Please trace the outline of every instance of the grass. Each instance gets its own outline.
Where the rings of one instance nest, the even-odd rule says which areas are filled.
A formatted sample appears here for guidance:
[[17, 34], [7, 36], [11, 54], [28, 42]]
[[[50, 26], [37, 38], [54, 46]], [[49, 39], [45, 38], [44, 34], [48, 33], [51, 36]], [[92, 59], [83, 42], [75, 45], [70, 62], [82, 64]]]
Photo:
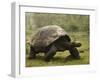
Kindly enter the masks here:
[[27, 49], [26, 54], [26, 67], [34, 67], [38, 66], [36, 67], [43, 66], [56, 66], [71, 65], [78, 65], [83, 64], [81, 65], [88, 64], [89, 64], [89, 37], [87, 33], [85, 32], [70, 32], [70, 35], [72, 39], [72, 41], [78, 41], [82, 43], [82, 46], [79, 48], [78, 49], [80, 53], [81, 59], [77, 60], [73, 59], [69, 57], [67, 57], [71, 54], [67, 51], [61, 52], [57, 52], [53, 59], [49, 62], [45, 62], [44, 59], [44, 54], [39, 53], [36, 58], [36, 59], [29, 60], [28, 58], [29, 52], [29, 45], [25, 44], [27, 45], [26, 48]]

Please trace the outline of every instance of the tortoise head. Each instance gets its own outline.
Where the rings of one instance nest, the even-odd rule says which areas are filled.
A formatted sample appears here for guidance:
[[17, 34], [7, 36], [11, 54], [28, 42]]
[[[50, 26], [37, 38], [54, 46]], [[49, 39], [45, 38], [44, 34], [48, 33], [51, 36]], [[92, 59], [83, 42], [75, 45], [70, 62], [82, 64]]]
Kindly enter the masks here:
[[71, 43], [73, 47], [79, 47], [83, 45], [81, 43], [73, 42]]

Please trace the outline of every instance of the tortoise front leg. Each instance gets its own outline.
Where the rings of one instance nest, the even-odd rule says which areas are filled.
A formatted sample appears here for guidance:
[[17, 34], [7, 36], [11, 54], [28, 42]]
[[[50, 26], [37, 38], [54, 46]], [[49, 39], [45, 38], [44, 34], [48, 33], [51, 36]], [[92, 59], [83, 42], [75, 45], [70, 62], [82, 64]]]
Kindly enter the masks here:
[[68, 49], [72, 57], [76, 59], [80, 59], [80, 55], [77, 48], [75, 47], [80, 47], [81, 45], [81, 43], [73, 43], [71, 42], [69, 43], [70, 42], [66, 43], [66, 46], [65, 44], [67, 51]]
[[72, 57], [76, 59], [80, 59], [80, 56], [78, 51], [77, 48], [73, 47], [69, 49], [69, 51]]
[[49, 62], [50, 60], [50, 58], [51, 60], [56, 53], [57, 49], [54, 45], [50, 48], [50, 49], [45, 55], [45, 61]]

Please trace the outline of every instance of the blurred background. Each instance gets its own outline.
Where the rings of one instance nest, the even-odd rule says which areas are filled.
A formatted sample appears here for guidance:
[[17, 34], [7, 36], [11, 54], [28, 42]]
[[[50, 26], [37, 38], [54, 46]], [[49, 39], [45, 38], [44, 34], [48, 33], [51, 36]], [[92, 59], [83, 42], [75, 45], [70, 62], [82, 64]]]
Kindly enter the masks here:
[[36, 13], [26, 12], [25, 16], [26, 18], [26, 34], [31, 34], [31, 32], [33, 32], [37, 30], [39, 28], [44, 27], [42, 26], [53, 25], [58, 25], [65, 29], [67, 32], [88, 32], [89, 30], [89, 16], [87, 15], [83, 15], [69, 14], [60, 14], [46, 13]]

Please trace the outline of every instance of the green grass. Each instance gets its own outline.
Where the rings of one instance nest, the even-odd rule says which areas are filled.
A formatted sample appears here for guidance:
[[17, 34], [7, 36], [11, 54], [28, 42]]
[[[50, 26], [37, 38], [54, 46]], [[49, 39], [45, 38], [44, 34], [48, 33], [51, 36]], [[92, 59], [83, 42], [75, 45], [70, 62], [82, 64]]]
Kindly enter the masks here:
[[[30, 67], [43, 66], [56, 66], [71, 65], [78, 65], [83, 64], [81, 65], [88, 64], [89, 64], [89, 54], [90, 56], [89, 51], [89, 37], [87, 33], [85, 32], [70, 32], [70, 35], [72, 39], [72, 41], [77, 41], [83, 44], [82, 45], [79, 49], [78, 47], [78, 49], [80, 53], [81, 59], [77, 60], [73, 59], [69, 57], [67, 57], [71, 54], [67, 51], [61, 52], [57, 52], [53, 59], [49, 62], [45, 62], [44, 59], [44, 54], [39, 53], [36, 58], [37, 59], [31, 59], [33, 60], [28, 59], [29, 53], [29, 46], [27, 43], [26, 46], [27, 44], [26, 49], [27, 49], [26, 52], [26, 67]], [[28, 36], [27, 38], [29, 38]]]

